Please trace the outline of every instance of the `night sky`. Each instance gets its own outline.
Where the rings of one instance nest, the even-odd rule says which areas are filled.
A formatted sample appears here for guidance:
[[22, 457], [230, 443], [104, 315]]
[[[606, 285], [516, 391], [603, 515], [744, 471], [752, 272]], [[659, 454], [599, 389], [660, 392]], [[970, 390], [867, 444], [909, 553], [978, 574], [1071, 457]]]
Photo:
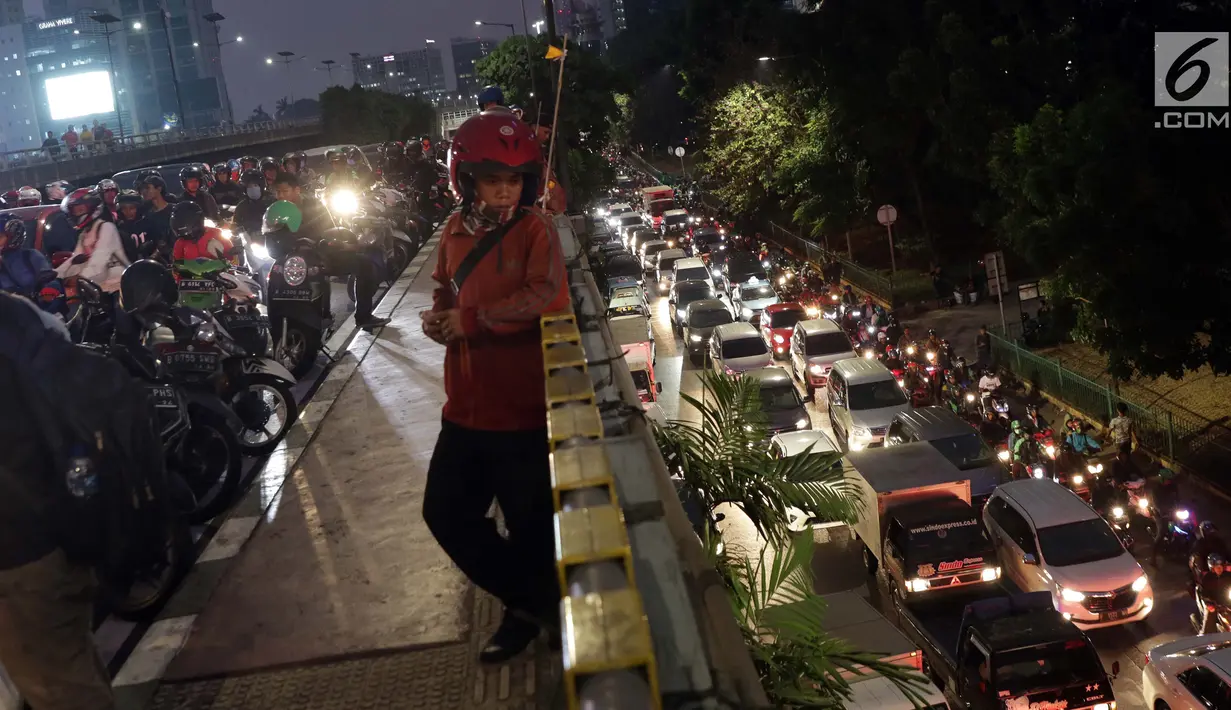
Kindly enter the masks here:
[[[451, 37], [479, 36], [502, 40], [509, 32], [504, 27], [475, 27], [475, 19], [515, 24], [521, 33], [522, 17], [520, 0], [213, 0], [215, 10], [228, 18], [222, 24], [222, 42], [241, 34], [245, 41], [222, 47], [224, 67], [237, 121], [247, 117], [258, 103], [271, 113], [278, 97], [315, 98], [328, 84], [326, 72], [312, 70], [325, 58], [338, 62], [333, 71], [333, 82], [349, 86], [354, 81], [349, 70], [349, 51], [367, 55], [422, 48], [426, 39], [435, 39], [442, 49], [448, 88], [455, 87], [448, 42]], [[286, 67], [265, 65], [265, 58], [279, 51], [290, 51], [308, 58]], [[526, 13], [531, 26], [541, 16], [542, 0], [525, 0]], [[42, 16], [42, 0], [24, 0], [28, 14]]]

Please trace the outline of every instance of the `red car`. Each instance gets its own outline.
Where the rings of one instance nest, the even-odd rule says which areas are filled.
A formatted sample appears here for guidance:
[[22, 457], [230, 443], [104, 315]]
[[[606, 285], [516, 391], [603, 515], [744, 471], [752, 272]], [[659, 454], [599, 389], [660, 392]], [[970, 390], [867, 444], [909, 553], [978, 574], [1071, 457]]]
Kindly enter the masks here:
[[808, 318], [804, 307], [798, 303], [780, 303], [767, 306], [764, 310], [760, 322], [762, 336], [770, 350], [776, 358], [787, 358], [795, 325], [799, 322]]

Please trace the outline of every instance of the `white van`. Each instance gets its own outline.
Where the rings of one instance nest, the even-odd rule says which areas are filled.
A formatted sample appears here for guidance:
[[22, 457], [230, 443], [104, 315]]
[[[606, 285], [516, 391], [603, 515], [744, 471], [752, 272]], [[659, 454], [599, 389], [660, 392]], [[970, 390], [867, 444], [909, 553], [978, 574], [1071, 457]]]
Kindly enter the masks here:
[[824, 317], [797, 322], [791, 338], [790, 353], [793, 374], [805, 387], [809, 398], [813, 397], [815, 390], [826, 385], [831, 368], [838, 360], [858, 358], [850, 339], [837, 323]]
[[1147, 617], [1155, 604], [1152, 586], [1139, 563], [1123, 546], [1115, 532], [1090, 506], [1068, 488], [1049, 479], [1028, 478], [1003, 484], [994, 491], [983, 510], [983, 521], [994, 544], [1005, 576], [1023, 591], [1045, 591], [1051, 594], [1056, 609], [1080, 628], [1087, 629], [1141, 621]]
[[673, 264], [673, 283], [679, 283], [686, 280], [696, 280], [705, 282], [713, 285], [712, 275], [710, 270], [700, 258], [691, 257], [680, 259]]
[[828, 408], [831, 424], [836, 439], [850, 450], [855, 451], [882, 444], [888, 427], [896, 414], [911, 408], [908, 398], [890, 371], [879, 361], [860, 358], [836, 360], [829, 374], [827, 391]]

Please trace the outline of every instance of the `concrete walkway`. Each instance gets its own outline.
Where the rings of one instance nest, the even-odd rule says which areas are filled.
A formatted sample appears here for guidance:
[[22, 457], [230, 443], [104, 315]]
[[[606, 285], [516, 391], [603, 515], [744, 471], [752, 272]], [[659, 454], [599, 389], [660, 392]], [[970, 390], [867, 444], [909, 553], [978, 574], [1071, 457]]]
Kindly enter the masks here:
[[500, 604], [473, 588], [436, 545], [421, 517], [422, 496], [444, 396], [441, 375], [444, 350], [420, 333], [418, 312], [430, 306], [435, 250], [428, 246], [376, 312], [394, 319], [379, 335], [360, 333], [325, 382], [305, 417], [313, 421], [277, 472], [263, 477], [224, 528], [236, 534], [229, 544], [237, 553], [214, 575], [211, 593], [197, 593], [200, 609], [182, 608], [177, 616], [155, 622], [116, 683], [143, 678], [142, 664], [162, 666], [144, 700], [129, 696], [124, 707], [186, 710], [370, 708], [476, 709], [540, 707], [554, 689], [559, 661], [542, 646], [498, 668], [479, 668], [476, 651], [499, 622]]

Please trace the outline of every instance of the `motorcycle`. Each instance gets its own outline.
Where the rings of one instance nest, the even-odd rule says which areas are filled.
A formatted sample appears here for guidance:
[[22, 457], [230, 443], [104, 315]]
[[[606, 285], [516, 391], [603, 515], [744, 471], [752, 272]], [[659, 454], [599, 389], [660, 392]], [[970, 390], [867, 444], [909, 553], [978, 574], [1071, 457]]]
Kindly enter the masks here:
[[981, 391], [980, 403], [980, 412], [984, 418], [989, 411], [994, 412], [997, 417], [1003, 419], [1007, 426], [1011, 421], [1009, 401], [1006, 395], [998, 388], [991, 390], [985, 390]]
[[298, 379], [303, 378], [316, 363], [316, 357], [333, 325], [333, 316], [330, 303], [331, 283], [326, 271], [324, 256], [318, 240], [295, 237], [290, 231], [266, 235], [264, 248], [272, 261], [267, 277], [266, 303], [274, 347], [274, 358]]
[[1127, 501], [1127, 497], [1120, 495], [1110, 495], [1103, 504], [1095, 507], [1096, 512], [1109, 524], [1126, 549], [1131, 553], [1133, 549], [1135, 542], [1132, 532], [1132, 520], [1130, 516], [1130, 506]]
[[[1205, 635], [1213, 633], [1226, 633], [1231, 631], [1231, 591], [1225, 599], [1206, 599], [1201, 593], [1199, 584], [1192, 587], [1192, 597], [1199, 610], [1190, 615], [1190, 622], [1195, 632], [1200, 635]], [[1203, 605], [1205, 609], [1204, 625], [1200, 609]]]

